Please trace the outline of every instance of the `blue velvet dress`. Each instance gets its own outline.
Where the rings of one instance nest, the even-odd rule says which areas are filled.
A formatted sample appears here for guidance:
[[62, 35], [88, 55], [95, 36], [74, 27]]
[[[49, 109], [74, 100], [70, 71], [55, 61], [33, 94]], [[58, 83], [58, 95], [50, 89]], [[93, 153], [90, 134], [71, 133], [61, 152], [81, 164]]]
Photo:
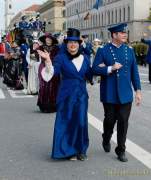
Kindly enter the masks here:
[[51, 157], [55, 159], [64, 158], [79, 154], [86, 154], [87, 149], [89, 145], [88, 130], [88, 120], [87, 116], [88, 104], [88, 95], [86, 87], [86, 79], [92, 80], [92, 74], [90, 66], [90, 61], [85, 55], [80, 71], [78, 71], [73, 63], [65, 53], [64, 53], [56, 56], [54, 66], [54, 73], [56, 74], [61, 73], [62, 80], [61, 83], [57, 99], [57, 111], [54, 129], [53, 145]]

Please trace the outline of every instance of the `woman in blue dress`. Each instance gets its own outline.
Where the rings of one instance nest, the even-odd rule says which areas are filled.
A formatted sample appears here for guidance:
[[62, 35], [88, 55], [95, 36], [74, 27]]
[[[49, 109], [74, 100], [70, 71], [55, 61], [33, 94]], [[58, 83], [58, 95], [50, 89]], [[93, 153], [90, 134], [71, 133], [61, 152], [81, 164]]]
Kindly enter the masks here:
[[86, 155], [87, 150], [89, 145], [88, 130], [88, 119], [87, 115], [88, 107], [88, 95], [86, 87], [86, 80], [92, 81], [92, 76], [90, 64], [90, 61], [87, 56], [82, 53], [79, 48], [82, 41], [80, 39], [80, 34], [79, 30], [73, 28], [69, 28], [67, 32], [67, 36], [64, 41], [66, 48], [63, 52], [58, 54], [55, 58], [53, 65], [52, 64], [49, 56], [47, 52], [38, 51], [39, 55], [45, 59], [46, 67], [42, 71], [42, 76], [45, 81], [49, 81], [54, 74], [61, 74], [62, 78], [57, 98], [57, 111], [54, 129], [53, 145], [51, 158], [56, 159], [61, 159], [63, 158], [73, 160], [79, 159], [80, 160], [85, 160], [87, 156]]

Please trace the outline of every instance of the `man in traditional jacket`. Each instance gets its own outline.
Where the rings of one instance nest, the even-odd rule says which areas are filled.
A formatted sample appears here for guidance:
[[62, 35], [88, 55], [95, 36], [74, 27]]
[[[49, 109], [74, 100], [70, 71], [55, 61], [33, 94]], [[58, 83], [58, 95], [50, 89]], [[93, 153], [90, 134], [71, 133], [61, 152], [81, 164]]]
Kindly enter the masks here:
[[145, 33], [144, 36], [141, 40], [141, 41], [149, 46], [147, 56], [146, 55], [146, 60], [148, 64], [149, 69], [148, 74], [149, 72], [148, 77], [150, 85], [151, 83], [151, 40], [147, 40], [143, 38], [145, 38]]
[[124, 24], [119, 24], [108, 29], [111, 32], [112, 42], [105, 45], [99, 48], [96, 55], [93, 65], [93, 72], [97, 75], [101, 75], [100, 90], [101, 100], [103, 104], [104, 110], [104, 116], [105, 116], [103, 124], [104, 130], [103, 135], [102, 133], [103, 140], [102, 144], [105, 152], [110, 152], [111, 148], [110, 142], [113, 132], [114, 126], [117, 120], [117, 146], [115, 150], [119, 160], [123, 162], [129, 161], [128, 160], [125, 153], [126, 147], [125, 145], [128, 126], [128, 121], [131, 110], [132, 103], [133, 99], [133, 95], [132, 84], [136, 95], [135, 93], [135, 97], [136, 105], [139, 105], [141, 101], [141, 90], [140, 79], [133, 49], [125, 44], [127, 41], [127, 24], [123, 23]]
[[90, 58], [90, 57], [93, 52], [92, 47], [92, 43], [89, 41], [88, 36], [87, 34], [81, 36], [82, 38], [82, 42], [81, 47], [80, 47], [83, 52]]
[[38, 30], [38, 31], [42, 30], [43, 26], [43, 25], [42, 21], [39, 20], [40, 16], [41, 15], [37, 15], [36, 19], [33, 23], [33, 28], [34, 30]]
[[21, 19], [21, 21], [19, 23], [19, 28], [22, 30], [24, 30], [28, 28], [28, 22], [26, 20], [26, 16], [22, 16]]

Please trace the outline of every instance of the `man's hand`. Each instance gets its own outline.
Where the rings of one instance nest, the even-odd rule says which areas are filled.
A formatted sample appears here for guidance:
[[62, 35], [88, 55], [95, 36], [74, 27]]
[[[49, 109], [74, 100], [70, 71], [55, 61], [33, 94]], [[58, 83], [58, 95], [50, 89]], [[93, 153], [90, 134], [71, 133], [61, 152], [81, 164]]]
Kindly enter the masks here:
[[139, 106], [141, 103], [142, 99], [142, 95], [140, 90], [137, 90], [135, 96], [135, 100], [136, 106]]
[[112, 67], [112, 71], [119, 70], [123, 65], [117, 62], [115, 62], [115, 63]]

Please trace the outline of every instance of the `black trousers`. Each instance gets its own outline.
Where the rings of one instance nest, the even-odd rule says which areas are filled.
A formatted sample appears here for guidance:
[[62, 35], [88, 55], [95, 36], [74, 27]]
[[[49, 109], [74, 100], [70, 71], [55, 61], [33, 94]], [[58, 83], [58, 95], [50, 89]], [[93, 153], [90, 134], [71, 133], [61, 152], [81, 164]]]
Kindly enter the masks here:
[[128, 127], [128, 120], [130, 115], [132, 104], [132, 103], [121, 104], [117, 104], [103, 103], [104, 111], [104, 120], [103, 125], [104, 131], [102, 135], [104, 144], [105, 143], [109, 143], [112, 136], [114, 127], [117, 120], [117, 146], [116, 148], [119, 153], [121, 152], [125, 152], [126, 146], [125, 147], [126, 138]]
[[151, 84], [151, 64], [147, 64], [149, 65], [149, 81]]

